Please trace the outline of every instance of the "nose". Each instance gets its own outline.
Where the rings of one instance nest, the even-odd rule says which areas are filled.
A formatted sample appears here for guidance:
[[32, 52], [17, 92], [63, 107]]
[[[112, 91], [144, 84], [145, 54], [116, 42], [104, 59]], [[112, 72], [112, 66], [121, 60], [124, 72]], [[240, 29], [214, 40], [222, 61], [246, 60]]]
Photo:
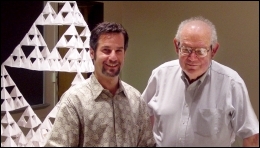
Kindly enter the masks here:
[[192, 50], [188, 57], [191, 61], [192, 59], [192, 61], [197, 59], [197, 56], [194, 50]]
[[109, 59], [113, 61], [117, 60], [117, 56], [115, 51], [113, 49], [110, 54]]

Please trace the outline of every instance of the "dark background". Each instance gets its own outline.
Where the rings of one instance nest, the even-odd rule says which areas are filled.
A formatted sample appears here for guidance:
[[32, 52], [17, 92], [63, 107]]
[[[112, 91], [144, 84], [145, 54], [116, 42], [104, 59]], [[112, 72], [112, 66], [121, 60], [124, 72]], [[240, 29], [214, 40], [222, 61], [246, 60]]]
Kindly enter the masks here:
[[[40, 14], [43, 10], [44, 5], [43, 1], [1, 1], [1, 66], [5, 60], [9, 57], [15, 48], [22, 40]], [[9, 67], [5, 66], [8, 73], [24, 97], [30, 105], [43, 104], [43, 71], [38, 71], [21, 68]], [[6, 87], [7, 91], [10, 93], [13, 87]], [[28, 57], [28, 52], [24, 54]], [[1, 97], [1, 104], [3, 101]], [[2, 91], [2, 86], [1, 89]]]

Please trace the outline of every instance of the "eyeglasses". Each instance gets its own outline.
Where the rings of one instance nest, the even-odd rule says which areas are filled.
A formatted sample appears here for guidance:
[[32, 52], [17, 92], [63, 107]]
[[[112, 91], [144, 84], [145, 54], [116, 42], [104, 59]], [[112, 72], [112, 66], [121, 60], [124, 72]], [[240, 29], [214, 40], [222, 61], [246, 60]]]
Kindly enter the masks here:
[[197, 48], [185, 47], [186, 46], [179, 47], [180, 52], [182, 56], [187, 56], [189, 55], [194, 51], [197, 57], [203, 57], [207, 56], [208, 51], [211, 49], [212, 49], [212, 45], [211, 44], [210, 49], [205, 48], [201, 47]]

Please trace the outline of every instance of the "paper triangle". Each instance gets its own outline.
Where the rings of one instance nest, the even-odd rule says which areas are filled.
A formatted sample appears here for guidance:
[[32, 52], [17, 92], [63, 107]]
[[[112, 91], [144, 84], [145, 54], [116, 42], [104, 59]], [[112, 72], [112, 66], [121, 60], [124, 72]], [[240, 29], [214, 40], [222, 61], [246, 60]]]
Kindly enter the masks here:
[[25, 126], [27, 122], [24, 117], [25, 116], [21, 116], [17, 123], [19, 126], [24, 127], [25, 127]]
[[65, 60], [62, 65], [60, 69], [62, 71], [66, 71], [70, 72], [70, 65], [68, 61], [69, 60]]
[[15, 84], [12, 79], [8, 74], [6, 77], [7, 78], [5, 78], [8, 85], [8, 86], [12, 86], [15, 85]]
[[25, 100], [23, 96], [20, 98], [20, 100], [24, 107], [25, 106], [29, 106], [28, 102]]
[[33, 24], [28, 32], [29, 35], [37, 35], [38, 34], [38, 30], [35, 24], [33, 22]]
[[18, 87], [15, 86], [11, 92], [10, 95], [12, 97], [22, 96], [22, 95], [19, 90]]
[[52, 24], [54, 22], [54, 18], [53, 18], [52, 14], [49, 14], [46, 19], [44, 23], [47, 24]]
[[21, 47], [21, 45], [17, 45], [13, 52], [12, 53], [13, 56], [18, 56], [18, 57], [22, 56], [25, 57], [25, 55]]
[[64, 23], [64, 19], [61, 13], [58, 13], [58, 14], [54, 20], [53, 23], [58, 25], [62, 25]]
[[41, 69], [45, 71], [49, 71], [50, 69], [50, 64], [48, 59], [44, 60], [43, 61], [41, 67]]
[[12, 109], [7, 100], [5, 98], [3, 102], [1, 105], [1, 111], [11, 111]]
[[9, 123], [6, 128], [4, 130], [1, 136], [11, 137], [11, 136], [15, 135], [15, 132]]
[[77, 49], [72, 49], [72, 48], [68, 51], [69, 53], [70, 54], [66, 54], [65, 57], [69, 60], [77, 60], [81, 59], [81, 57]]
[[46, 59], [47, 57], [50, 53], [50, 52], [47, 46], [45, 46], [41, 52], [42, 56], [42, 57]]
[[53, 49], [47, 58], [48, 59], [62, 59], [57, 49], [58, 48], [53, 48]]
[[44, 14], [56, 14], [56, 13], [52, 7], [49, 2], [47, 2], [42, 12]]
[[1, 67], [1, 76], [5, 76], [10, 74], [6, 71], [5, 65], [2, 64]]
[[57, 60], [51, 60], [51, 63], [50, 70], [55, 71], [59, 71], [61, 66], [60, 62]]
[[1, 87], [8, 87], [9, 86], [8, 82], [7, 82], [5, 77], [3, 75], [1, 78]]
[[84, 81], [84, 78], [81, 73], [77, 73], [77, 74], [73, 80], [74, 81], [70, 84], [73, 85], [74, 85], [80, 82]]
[[15, 121], [12, 125], [11, 125], [15, 135], [23, 135], [23, 134], [20, 128]]
[[31, 107], [32, 106], [28, 106], [24, 112], [23, 111], [23, 116], [27, 116], [30, 117], [34, 115], [35, 114]]
[[74, 18], [71, 12], [68, 12], [68, 13], [64, 19], [64, 24], [70, 25], [74, 23]]
[[15, 143], [11, 137], [7, 137], [7, 138], [3, 144], [2, 146], [5, 147], [17, 147], [16, 143]]
[[45, 25], [45, 19], [42, 13], [38, 16], [38, 17], [35, 22], [36, 25]]
[[11, 98], [10, 94], [8, 92], [5, 87], [1, 90], [1, 99], [7, 99]]
[[38, 125], [35, 120], [34, 121], [30, 115], [29, 119], [28, 119], [26, 124], [25, 125], [26, 128], [33, 128], [37, 126], [38, 126]]
[[20, 134], [19, 134], [15, 141], [16, 142], [18, 146], [22, 147], [24, 145], [28, 143], [28, 141], [25, 137], [23, 133], [22, 133]]
[[64, 5], [60, 11], [61, 12], [72, 12], [73, 11], [70, 5], [70, 2], [68, 1], [66, 1]]
[[12, 98], [8, 98], [10, 99], [6, 99], [6, 100], [10, 106], [11, 111], [12, 110], [15, 110], [16, 109], [15, 106], [14, 102]]
[[26, 136], [26, 139], [29, 140], [34, 136], [35, 136], [35, 131], [32, 129], [30, 129]]
[[65, 37], [64, 38], [64, 34], [59, 40], [56, 45], [56, 47], [66, 47], [67, 43], [67, 41]]
[[1, 123], [12, 124], [10, 123], [15, 123], [15, 121], [8, 111], [7, 110], [4, 116], [1, 120]]
[[70, 26], [65, 32], [63, 35], [78, 35], [78, 33], [75, 27], [76, 26], [72, 24], [71, 26], [70, 24]]
[[23, 104], [17, 96], [14, 101], [15, 107], [17, 109], [24, 107]]

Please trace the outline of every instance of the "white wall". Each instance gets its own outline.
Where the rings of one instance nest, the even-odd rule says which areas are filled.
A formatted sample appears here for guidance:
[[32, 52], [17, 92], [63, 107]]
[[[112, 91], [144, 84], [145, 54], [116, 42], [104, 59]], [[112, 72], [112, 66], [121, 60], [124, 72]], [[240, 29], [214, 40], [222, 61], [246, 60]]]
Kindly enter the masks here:
[[200, 15], [205, 17], [212, 21], [215, 25], [217, 30], [220, 47], [216, 56], [215, 60], [237, 71], [244, 80], [247, 86], [253, 107], [259, 119], [259, 1], [219, 2], [215, 1], [211, 2], [200, 2], [164, 1], [166, 2], [152, 1], [148, 2], [142, 1], [130, 1], [124, 2], [104, 1], [104, 21], [115, 21], [122, 24], [128, 31], [130, 37], [126, 60], [121, 76], [123, 80], [131, 84], [142, 92], [146, 85], [151, 72], [154, 68], [167, 61], [178, 58], [174, 51], [173, 43], [172, 41], [175, 35], [178, 26], [181, 21], [190, 17]]

